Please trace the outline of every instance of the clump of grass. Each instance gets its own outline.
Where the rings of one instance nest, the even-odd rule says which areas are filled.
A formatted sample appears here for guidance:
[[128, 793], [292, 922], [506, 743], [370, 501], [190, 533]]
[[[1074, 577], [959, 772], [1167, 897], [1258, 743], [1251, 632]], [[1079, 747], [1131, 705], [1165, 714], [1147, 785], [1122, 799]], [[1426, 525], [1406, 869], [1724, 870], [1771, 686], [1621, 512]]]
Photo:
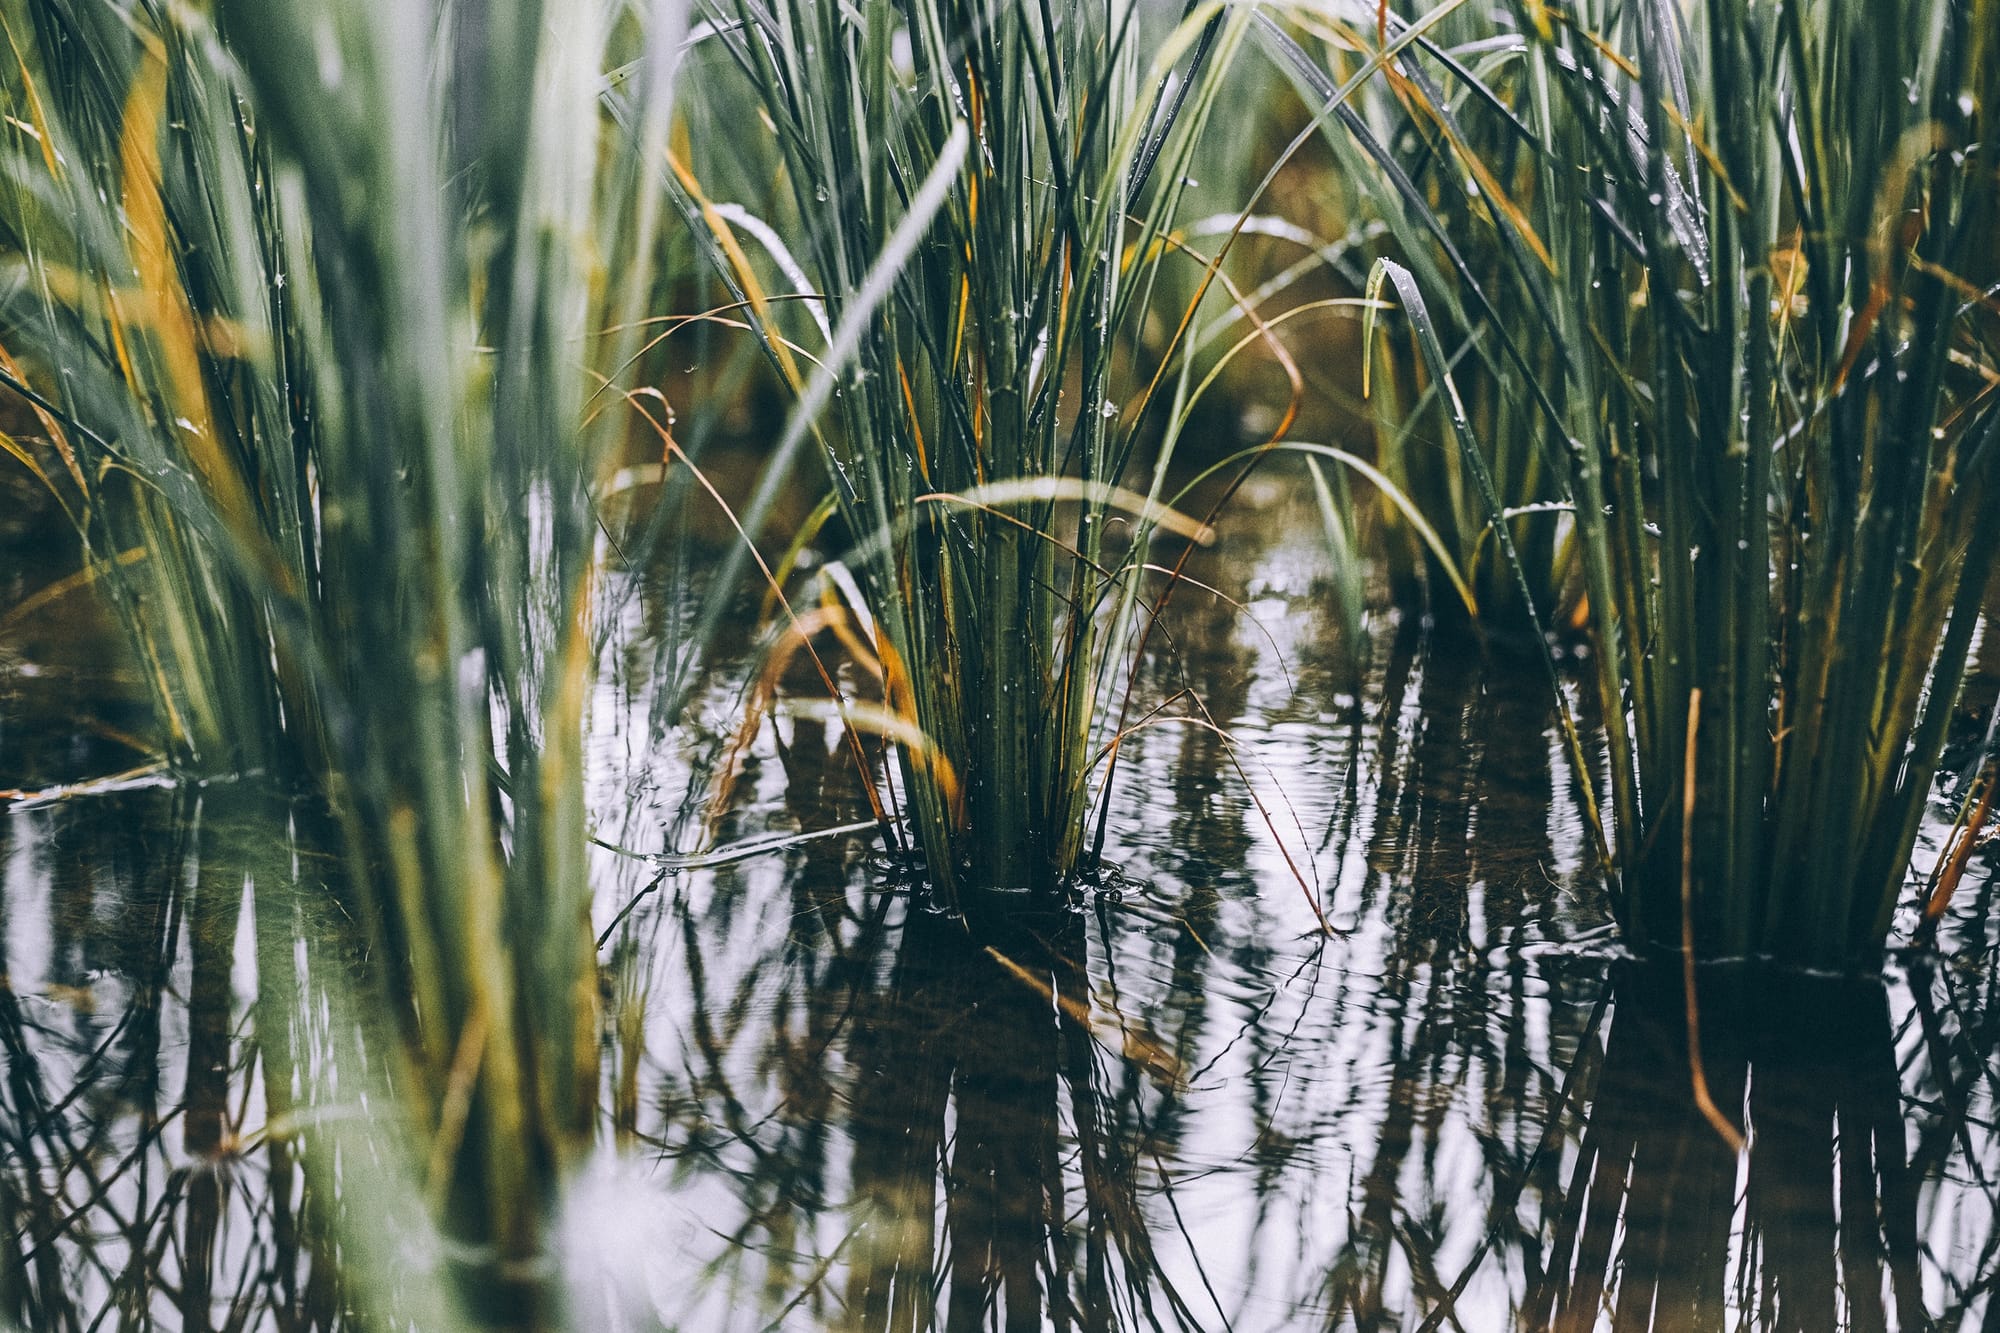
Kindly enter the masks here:
[[[1438, 540], [1425, 542], [1393, 504], [1382, 505], [1390, 593], [1399, 604], [1423, 603], [1450, 624], [1469, 611], [1491, 628], [1525, 629], [1523, 592], [1544, 619], [1557, 609], [1568, 569], [1563, 468], [1538, 427], [1535, 377], [1549, 372], [1551, 349], [1545, 344], [1520, 345], [1498, 308], [1513, 296], [1517, 270], [1542, 260], [1533, 233], [1492, 227], [1488, 219], [1531, 209], [1542, 165], [1515, 111], [1485, 84], [1504, 84], [1519, 55], [1512, 33], [1472, 7], [1446, 5], [1413, 24], [1393, 13], [1293, 12], [1294, 27], [1260, 15], [1258, 36], [1318, 119], [1334, 161], [1314, 187], [1321, 211], [1366, 241], [1367, 255], [1393, 257], [1410, 269], [1428, 293], [1456, 393], [1514, 537], [1522, 581], [1500, 548], [1482, 495], [1450, 427], [1448, 394], [1414, 344], [1388, 341], [1369, 349], [1362, 385], [1380, 471], [1428, 517]], [[1390, 41], [1383, 77], [1359, 78], [1384, 37]]]
[[[1497, 65], [1437, 73], [1500, 108], [1538, 179], [1518, 208], [1494, 198], [1467, 164], [1460, 217], [1517, 255], [1502, 291], [1483, 294], [1495, 336], [1519, 351], [1517, 425], [1560, 461], [1593, 643], [1624, 924], [1641, 949], [1679, 951], [1685, 910], [1693, 951], [1704, 956], [1762, 955], [1826, 969], [1871, 965], [1888, 931], [1960, 691], [2000, 532], [1990, 520], [2000, 436], [1996, 259], [2000, 10], [1989, 1], [1899, 9], [1803, 1], [1772, 6], [1514, 8]], [[1390, 266], [1420, 332], [1427, 319], [1416, 285]], [[1474, 429], [1454, 392], [1448, 414], [1472, 457]], [[1486, 521], [1503, 523], [1503, 498], [1486, 496]]]
[[[1202, 533], [1158, 504], [1172, 446], [1157, 452], [1147, 482], [1124, 486], [1167, 373], [1138, 371], [1122, 350], [1149, 318], [1167, 328], [1166, 361], [1185, 340], [1188, 313], [1155, 299], [1163, 265], [1202, 264], [1168, 235], [1187, 182], [1186, 165], [1244, 24], [1212, 7], [1185, 20], [1157, 46], [1140, 38], [1141, 7], [932, 2], [851, 7], [792, 0], [770, 5], [719, 5], [714, 24], [771, 123], [800, 232], [777, 265], [751, 261], [739, 228], [683, 174], [687, 200], [782, 375], [802, 394], [830, 399], [826, 420], [813, 429], [831, 475], [836, 509], [858, 546], [828, 578], [822, 618], [843, 628], [852, 654], [880, 683], [879, 711], [839, 704], [846, 719], [896, 740], [907, 826], [944, 901], [958, 903], [963, 889], [1048, 889], [1085, 858], [1089, 803], [1108, 769], [1108, 702], [1121, 688], [1156, 537]], [[807, 376], [808, 357], [856, 349], [852, 374]], [[772, 298], [803, 279], [816, 299], [781, 303]]]
[[255, 768], [302, 777], [329, 796], [345, 830], [349, 885], [373, 937], [383, 995], [403, 1040], [388, 1069], [434, 1205], [475, 1253], [500, 1266], [531, 1254], [553, 1185], [590, 1137], [596, 1090], [596, 977], [585, 863], [582, 714], [596, 659], [590, 616], [598, 546], [591, 491], [630, 420], [619, 385], [636, 352], [666, 200], [659, 185], [679, 13], [671, 5], [445, 6], [350, 0], [310, 7], [224, 2], [213, 11], [97, 0], [18, 0], [5, 6], [8, 161], [0, 208], [9, 272], [0, 307], [7, 387], [34, 402], [63, 465], [44, 478], [64, 500], [140, 646], [177, 765], [205, 775]]

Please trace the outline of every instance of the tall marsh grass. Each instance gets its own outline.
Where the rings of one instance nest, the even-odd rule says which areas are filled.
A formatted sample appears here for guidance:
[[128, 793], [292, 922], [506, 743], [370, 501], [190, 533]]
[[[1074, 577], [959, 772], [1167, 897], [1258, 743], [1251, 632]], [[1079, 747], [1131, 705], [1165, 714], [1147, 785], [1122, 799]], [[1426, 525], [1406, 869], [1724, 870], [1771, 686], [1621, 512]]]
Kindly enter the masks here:
[[[2000, 9], [1989, 3], [1877, 6], [1805, 1], [1780, 5], [1515, 7], [1451, 58], [1412, 50], [1397, 94], [1424, 120], [1450, 200], [1405, 199], [1430, 239], [1506, 257], [1498, 272], [1427, 262], [1427, 284], [1387, 266], [1422, 338], [1430, 299], [1467, 314], [1445, 324], [1462, 343], [1429, 342], [1434, 373], [1468, 347], [1484, 365], [1507, 364], [1508, 413], [1476, 423], [1443, 373], [1432, 378], [1468, 463], [1484, 448], [1535, 449], [1558, 469], [1588, 618], [1624, 923], [1638, 947], [1838, 968], [1870, 964], [1889, 928], [1959, 695], [2000, 535], [1991, 520], [2000, 417], [1996, 250]], [[1471, 106], [1493, 127], [1478, 141], [1454, 132], [1460, 108]], [[1504, 528], [1507, 497], [1485, 496], [1483, 523]], [[1479, 428], [1519, 431], [1513, 445], [1481, 444]]]
[[385, 1069], [425, 1192], [478, 1267], [529, 1259], [557, 1178], [590, 1142], [597, 1084], [597, 981], [586, 880], [582, 718], [596, 656], [590, 615], [599, 542], [591, 494], [633, 420], [623, 396], [669, 207], [660, 184], [680, 15], [672, 4], [451, 5], [350, 0], [316, 6], [16, 0], [5, 6], [6, 172], [0, 191], [0, 339], [8, 388], [35, 403], [61, 464], [42, 471], [86, 537], [93, 566], [138, 643], [178, 769], [212, 777], [253, 769], [306, 781], [329, 797], [344, 830], [353, 903], [366, 920], [394, 1042]]
[[[1188, 550], [1257, 461], [1286, 442], [1303, 379], [1272, 327], [1310, 309], [1365, 307], [1407, 338], [1379, 385], [1380, 457], [1303, 443], [1360, 623], [1348, 470], [1377, 486], [1441, 592], [1542, 637], [1559, 605], [1592, 636], [1580, 670], [1603, 750], [1583, 745], [1551, 653], [1570, 748], [1635, 946], [1847, 970], [1879, 956], [1946, 747], [2000, 547], [2000, 123], [2000, 0], [1625, 2], [1357, 11], [998, 0], [711, 0], [691, 29], [676, 2], [1, 0], [0, 387], [33, 407], [47, 446], [0, 438], [63, 504], [136, 647], [175, 773], [268, 779], [326, 800], [341, 834], [345, 894], [366, 933], [383, 1043], [369, 1076], [395, 1093], [389, 1169], [342, 1168], [389, 1216], [420, 1199], [479, 1288], [533, 1287], [559, 1185], [594, 1142], [602, 1066], [583, 769], [606, 539], [597, 502], [640, 454], [676, 487], [701, 486], [655, 371], [680, 330], [714, 348], [742, 327], [795, 401], [705, 604], [712, 630], [756, 561], [774, 628], [741, 735], [752, 737], [786, 668], [804, 655], [826, 696], [786, 703], [805, 722], [837, 721], [856, 760], [884, 836], [921, 861], [939, 906], [976, 914], [997, 894], [1048, 893], [1100, 856], [1121, 743], [1154, 724], [1223, 731], [1185, 690], [1146, 713], [1130, 705]], [[1221, 265], [1251, 217], [1190, 224], [1194, 172], [1254, 32], [1307, 99], [1336, 149], [1346, 240], [1259, 218], [1328, 265], [1377, 244], [1373, 291], [1260, 313], [1304, 268], [1241, 296]], [[1266, 441], [1197, 472], [1176, 451], [1220, 370], [1247, 348], [1268, 348], [1294, 386]], [[765, 532], [805, 451], [821, 461], [830, 497], [796, 532]], [[703, 53], [706, 141], [668, 133], [682, 45]], [[724, 309], [675, 311], [668, 254], [693, 252], [728, 291]], [[634, 1132], [640, 1023], [624, 1014], [615, 1119]], [[670, 725], [695, 673], [666, 673], [650, 724]], [[634, 530], [665, 537], [671, 505]]]
[[[811, 629], [836, 625], [882, 699], [874, 714], [842, 702], [844, 717], [895, 740], [908, 832], [944, 902], [960, 904], [968, 889], [1048, 889], [1089, 855], [1089, 806], [1111, 770], [1115, 701], [1122, 697], [1161, 542], [1201, 537], [1203, 526], [1160, 506], [1171, 444], [1141, 464], [1142, 437], [1171, 413], [1171, 381], [1133, 361], [1128, 350], [1149, 319], [1164, 325], [1167, 361], [1184, 349], [1188, 312], [1158, 299], [1166, 265], [1205, 265], [1171, 234], [1192, 154], [1244, 29], [1242, 17], [1208, 5], [1162, 35], [1139, 5], [950, 3], [861, 6], [747, 0], [718, 6], [712, 20], [769, 122], [798, 232], [768, 263], [689, 173], [681, 187], [777, 367], [801, 394], [830, 398], [815, 433], [853, 550], [820, 580], [825, 593]], [[834, 384], [808, 376], [810, 360], [853, 343], [854, 367]], [[803, 280], [816, 300], [775, 300]]]
[[[1365, 350], [1361, 386], [1379, 469], [1428, 518], [1437, 539], [1423, 540], [1395, 504], [1382, 505], [1390, 595], [1401, 605], [1423, 604], [1449, 624], [1469, 613], [1489, 629], [1524, 630], [1528, 609], [1545, 618], [1558, 609], [1570, 563], [1560, 520], [1566, 494], [1562, 466], [1542, 443], [1534, 377], [1549, 372], [1550, 345], [1521, 345], [1503, 315], [1518, 266], [1536, 262], [1535, 242], [1487, 222], [1495, 212], [1520, 210], [1531, 201], [1541, 166], [1514, 110], [1483, 82], [1503, 79], [1519, 55], [1512, 33], [1472, 6], [1441, 5], [1422, 15], [1291, 11], [1295, 26], [1261, 15], [1258, 36], [1324, 131], [1333, 164], [1305, 190], [1318, 216], [1368, 239], [1357, 259], [1391, 258], [1409, 269], [1428, 295], [1455, 391], [1516, 545], [1518, 572], [1498, 544], [1484, 497], [1446, 415], [1453, 402], [1412, 340], [1386, 339]], [[1359, 78], [1385, 38], [1400, 44], [1381, 78]]]

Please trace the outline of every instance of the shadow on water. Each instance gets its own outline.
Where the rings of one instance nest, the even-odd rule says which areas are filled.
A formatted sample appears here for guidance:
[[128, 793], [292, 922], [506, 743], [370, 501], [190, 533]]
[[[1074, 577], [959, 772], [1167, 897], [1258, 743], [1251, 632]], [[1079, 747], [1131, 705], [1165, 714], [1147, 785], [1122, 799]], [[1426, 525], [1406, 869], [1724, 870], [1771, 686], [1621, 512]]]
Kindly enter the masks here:
[[[931, 912], [861, 835], [662, 877], [627, 856], [602, 859], [600, 923], [631, 906], [603, 950], [605, 1151], [566, 1212], [545, 1306], [584, 1327], [894, 1331], [1057, 1330], [1972, 1329], [2000, 1327], [2000, 1033], [1989, 863], [1967, 887], [1961, 956], [1907, 958], [1874, 985], [1745, 997], [1704, 976], [1705, 1068], [1718, 1103], [1753, 1139], [1740, 1160], [1692, 1107], [1678, 989], [1623, 972], [1607, 939], [1565, 764], [1538, 678], [1413, 624], [1380, 626], [1357, 688], [1296, 516], [1267, 496], [1271, 519], [1194, 571], [1218, 596], [1182, 598], [1141, 683], [1150, 700], [1192, 691], [1208, 724], [1151, 726], [1128, 746], [1107, 851], [1123, 872], [1060, 910], [998, 912], [977, 940]], [[0, 1321], [34, 1329], [326, 1329], [358, 1325], [355, 1257], [375, 1228], [355, 1147], [388, 1118], [382, 1055], [339, 1000], [362, 974], [310, 814], [239, 785], [83, 794], [0, 809], [0, 1218]], [[721, 842], [864, 821], [868, 807], [843, 738], [825, 722], [785, 719], [765, 728], [716, 831]], [[596, 792], [605, 803], [656, 797], [701, 764], [636, 748], [601, 721]], [[619, 707], [651, 693], [645, 627], [672, 617], [645, 595], [628, 606]], [[34, 781], [68, 781], [89, 753], [36, 745]], [[667, 824], [656, 809], [602, 829], [635, 848]], [[394, 1290], [373, 1304], [430, 1327]], [[438, 1265], [417, 1253], [399, 1281], [419, 1285]], [[342, 1123], [341, 1172], [315, 1168]]]

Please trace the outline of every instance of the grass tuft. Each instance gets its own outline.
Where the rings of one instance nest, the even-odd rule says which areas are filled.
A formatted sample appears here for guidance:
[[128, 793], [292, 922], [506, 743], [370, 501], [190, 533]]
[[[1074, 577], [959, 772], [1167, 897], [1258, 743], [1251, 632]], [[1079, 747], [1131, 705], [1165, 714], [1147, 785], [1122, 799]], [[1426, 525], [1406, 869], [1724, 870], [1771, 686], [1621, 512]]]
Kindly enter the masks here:
[[[788, 256], [825, 305], [773, 303], [783, 267], [752, 262], [727, 214], [704, 199], [691, 172], [681, 182], [688, 214], [709, 233], [713, 260], [751, 312], [774, 367], [798, 394], [828, 396], [825, 420], [807, 414], [854, 550], [823, 578], [859, 629], [859, 654], [880, 682], [881, 709], [868, 728], [898, 742], [898, 789], [909, 833], [945, 903], [961, 905], [967, 890], [1047, 890], [1087, 858], [1088, 809], [1112, 770], [1098, 762], [1143, 608], [1150, 549], [1200, 532], [1159, 507], [1173, 434], [1145, 468], [1139, 446], [1167, 401], [1160, 378], [1128, 355], [1149, 322], [1175, 330], [1159, 364], [1177, 359], [1191, 315], [1160, 300], [1162, 268], [1195, 263], [1171, 234], [1193, 150], [1245, 27], [1241, 15], [1204, 4], [1165, 35], [1141, 33], [1141, 7], [959, 3], [860, 6], [745, 1], [714, 14], [715, 33], [761, 104], [798, 232]], [[853, 367], [808, 376], [802, 351], [839, 363], [853, 333]], [[884, 275], [876, 257], [893, 250], [898, 262]], [[934, 217], [919, 210], [941, 183]], [[912, 216], [921, 238], [901, 249]]]

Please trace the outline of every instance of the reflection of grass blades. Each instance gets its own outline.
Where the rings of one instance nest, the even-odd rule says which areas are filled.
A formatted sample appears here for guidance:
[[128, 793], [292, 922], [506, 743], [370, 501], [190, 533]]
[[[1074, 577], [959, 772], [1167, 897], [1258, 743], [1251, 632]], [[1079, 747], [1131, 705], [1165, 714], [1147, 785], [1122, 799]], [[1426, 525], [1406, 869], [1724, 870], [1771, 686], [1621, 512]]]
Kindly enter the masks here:
[[[1163, 702], [1142, 718], [1126, 723], [1097, 754], [1095, 762], [1106, 766], [1115, 761], [1124, 743], [1137, 733], [1161, 727], [1181, 726], [1208, 732], [1220, 740], [1229, 763], [1256, 810], [1291, 878], [1299, 887], [1322, 932], [1333, 933], [1322, 905], [1317, 879], [1317, 864], [1307, 858], [1304, 868], [1243, 766], [1236, 737], [1210, 717], [1200, 699], [1184, 691]], [[1277, 788], [1278, 798], [1286, 807], [1302, 848], [1306, 844], [1304, 829], [1280, 784]], [[1200, 715], [1166, 712], [1176, 700], [1186, 700]]]
[[[1173, 1251], [1172, 1191], [1184, 1165], [1176, 1146], [1135, 1136], [1129, 1127], [1196, 1082], [1187, 1057], [1210, 1041], [1211, 1012], [1199, 1006], [1154, 1005], [1094, 983], [1082, 916], [1038, 916], [1026, 930], [998, 920], [993, 939], [974, 941], [933, 912], [895, 908], [851, 933], [791, 928], [744, 938], [715, 914], [688, 913], [680, 942], [688, 962], [669, 977], [692, 1038], [686, 1067], [665, 1069], [670, 1142], [697, 1144], [721, 1127], [749, 1147], [740, 1165], [700, 1147], [677, 1151], [674, 1166], [712, 1201], [695, 1260], [715, 1256], [658, 1316], [681, 1327], [764, 1328], [791, 1320], [813, 1325], [837, 1309], [858, 1329], [910, 1329], [948, 1325], [953, 1310], [1154, 1309], [1160, 1328], [1217, 1328], [1173, 1284], [1190, 1280], [1183, 1253]], [[743, 977], [759, 978], [759, 993], [807, 1019], [815, 1040], [729, 1019]], [[836, 1141], [816, 1118], [751, 1113], [806, 1087], [828, 1089], [843, 1131]], [[1196, 952], [1202, 970], [1222, 964]], [[992, 1261], [1011, 1252], [1023, 1267]], [[1026, 1295], [1012, 1277], [1031, 1276]]]

